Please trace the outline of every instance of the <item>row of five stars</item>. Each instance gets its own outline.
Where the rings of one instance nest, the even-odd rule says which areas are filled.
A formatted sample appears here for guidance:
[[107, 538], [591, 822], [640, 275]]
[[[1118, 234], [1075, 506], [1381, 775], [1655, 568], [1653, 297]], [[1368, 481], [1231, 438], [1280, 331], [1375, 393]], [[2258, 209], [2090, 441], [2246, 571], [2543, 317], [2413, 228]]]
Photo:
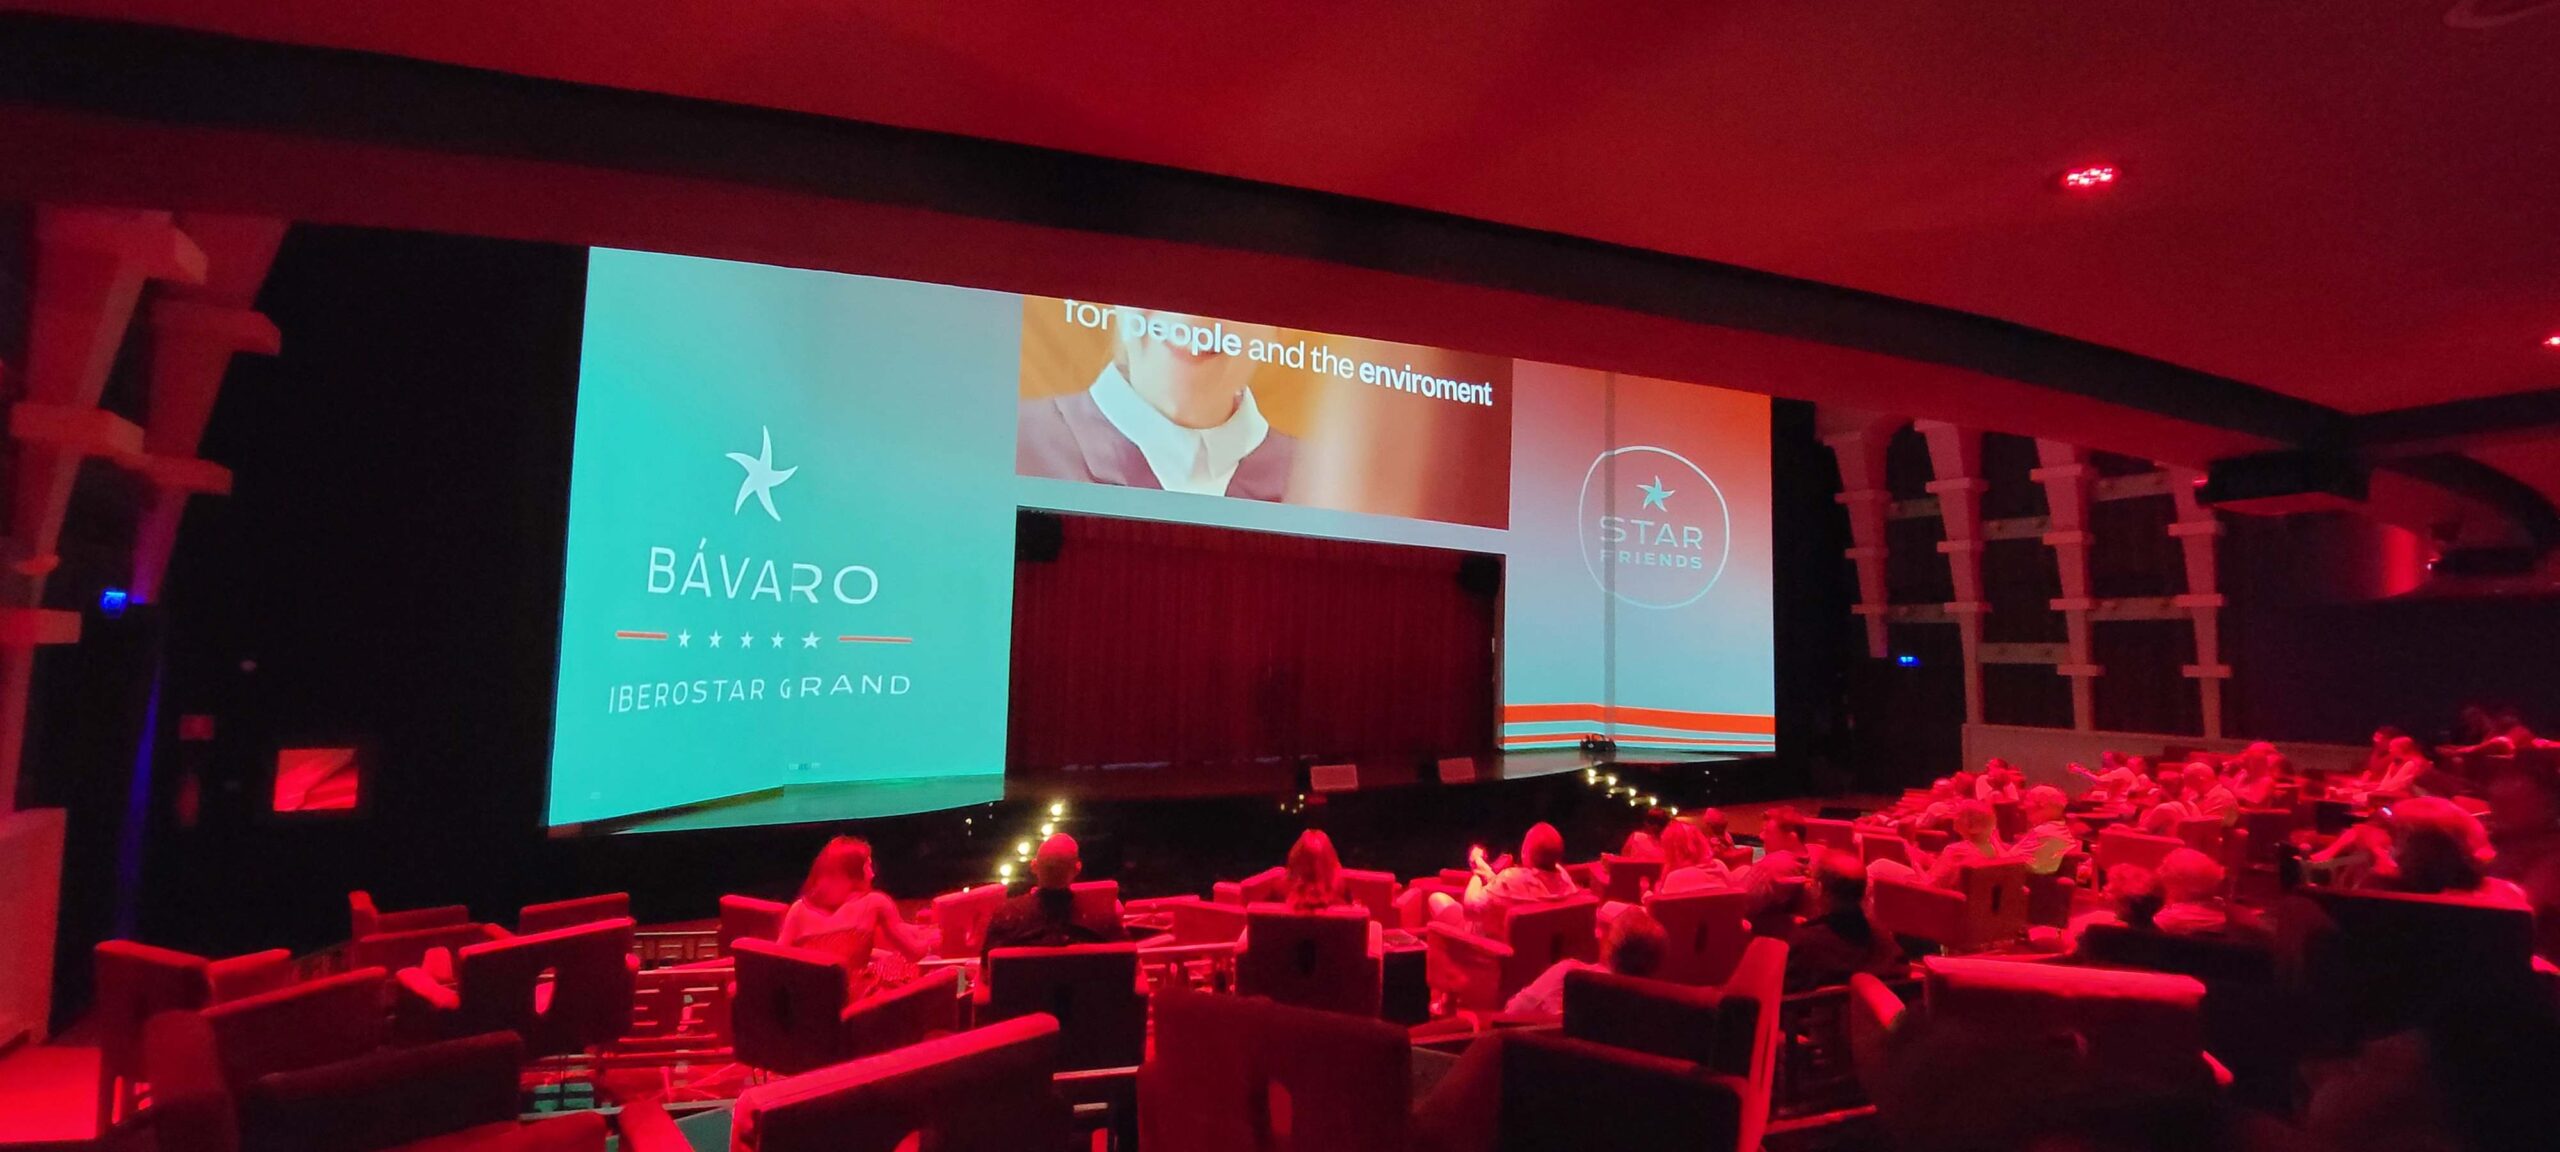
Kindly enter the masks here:
[[[752, 648], [757, 642], [757, 637], [750, 633], [741, 633], [735, 639], [739, 648]], [[802, 648], [817, 648], [822, 640], [818, 633], [811, 632], [800, 639]], [[723, 647], [724, 635], [715, 631], [707, 636], [707, 646], [714, 648]], [[679, 647], [689, 647], [693, 635], [688, 631], [679, 631], [674, 638]], [[770, 637], [769, 646], [778, 648], [785, 645], [786, 637], [776, 632]]]

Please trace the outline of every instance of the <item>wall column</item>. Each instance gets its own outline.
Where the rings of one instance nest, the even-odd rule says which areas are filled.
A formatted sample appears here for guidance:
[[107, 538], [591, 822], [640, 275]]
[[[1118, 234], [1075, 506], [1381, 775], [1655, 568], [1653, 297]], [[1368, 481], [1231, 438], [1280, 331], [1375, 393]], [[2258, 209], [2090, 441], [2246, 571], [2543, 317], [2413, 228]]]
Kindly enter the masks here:
[[2091, 467], [2082, 449], [2058, 441], [2037, 440], [2040, 466], [2030, 476], [2045, 488], [2048, 510], [2048, 529], [2041, 540], [2055, 551], [2062, 595], [2049, 605], [2064, 614], [2068, 639], [2068, 658], [2056, 671], [2072, 680], [2073, 728], [2082, 731], [2095, 730], [2094, 681], [2103, 671], [2094, 660], [2091, 625], [2095, 601], [2090, 589], [2090, 552], [2093, 540], [2089, 525]]
[[1833, 498], [1848, 512], [1853, 546], [1845, 552], [1855, 565], [1859, 597], [1851, 610], [1863, 619], [1870, 658], [1883, 659], [1890, 653], [1887, 637], [1887, 512], [1892, 499], [1885, 480], [1887, 445], [1902, 422], [1894, 418], [1825, 408], [1818, 413], [1822, 442], [1834, 452], [1842, 480], [1842, 491]]
[[2218, 617], [2226, 601], [2218, 586], [2216, 543], [2225, 528], [2211, 508], [2201, 505], [2196, 492], [2204, 481], [2203, 473], [2189, 469], [2172, 468], [2167, 471], [2178, 517], [2166, 530], [2181, 543], [2188, 592], [2173, 599], [2173, 605], [2189, 612], [2194, 632], [2196, 663], [2181, 666], [2183, 674], [2197, 682], [2202, 712], [2202, 736], [2219, 739], [2223, 735], [2222, 686], [2232, 675], [2232, 668], [2220, 658], [2218, 643]]
[[1948, 559], [1956, 598], [1945, 606], [1958, 627], [1964, 662], [1964, 685], [1968, 724], [1985, 722], [1981, 615], [1989, 610], [1982, 583], [1983, 540], [1980, 502], [1987, 483], [1980, 475], [1982, 432], [1938, 421], [1919, 421], [1914, 426], [1926, 438], [1935, 478], [1925, 487], [1939, 498], [1946, 538], [1937, 547]]

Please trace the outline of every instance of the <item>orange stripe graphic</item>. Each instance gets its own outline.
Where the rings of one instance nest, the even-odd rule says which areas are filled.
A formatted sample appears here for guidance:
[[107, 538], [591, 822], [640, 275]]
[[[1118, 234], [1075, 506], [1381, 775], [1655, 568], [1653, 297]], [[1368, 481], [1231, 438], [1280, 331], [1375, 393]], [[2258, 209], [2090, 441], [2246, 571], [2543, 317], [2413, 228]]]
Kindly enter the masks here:
[[1508, 705], [1503, 712], [1505, 722], [1578, 722], [1631, 724], [1690, 731], [1752, 733], [1774, 735], [1774, 716], [1695, 712], [1666, 709], [1623, 707], [1612, 708], [1595, 703]]

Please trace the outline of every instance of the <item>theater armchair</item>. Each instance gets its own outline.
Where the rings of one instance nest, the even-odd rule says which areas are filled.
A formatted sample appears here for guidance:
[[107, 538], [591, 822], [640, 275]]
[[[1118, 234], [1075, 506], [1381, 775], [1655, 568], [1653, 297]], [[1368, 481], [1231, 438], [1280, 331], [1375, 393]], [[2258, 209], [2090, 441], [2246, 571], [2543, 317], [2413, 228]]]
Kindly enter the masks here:
[[2029, 901], [2024, 860], [1972, 861], [1961, 866], [1958, 887], [1941, 889], [1924, 881], [1887, 876], [1874, 879], [1870, 887], [1871, 912], [1877, 927], [1894, 935], [1932, 942], [1948, 952], [1975, 951], [2024, 936], [2028, 925]]
[[1132, 1067], [1143, 1059], [1148, 1000], [1139, 980], [1137, 945], [1124, 943], [1049, 948], [999, 948], [988, 952], [982, 978], [973, 991], [976, 1023], [984, 1025], [1034, 1014], [1048, 1014], [1057, 1024], [1059, 1068], [1073, 1070]]
[[1863, 864], [1871, 865], [1879, 861], [1891, 861], [1907, 867], [1918, 867], [1909, 843], [1898, 836], [1877, 832], [1868, 832], [1859, 835], [1859, 852]]
[[379, 912], [369, 894], [360, 890], [349, 894], [351, 929], [348, 963], [352, 968], [379, 967], [393, 972], [432, 962], [441, 970], [453, 950], [507, 936], [508, 932], [497, 925], [472, 922], [466, 906], [453, 905], [388, 913]]
[[1738, 870], [1754, 863], [1757, 858], [1757, 851], [1748, 845], [1737, 845], [1716, 853], [1716, 858], [1727, 866], [1729, 870]]
[[1248, 907], [1247, 946], [1236, 956], [1236, 990], [1240, 995], [1266, 997], [1280, 1004], [1372, 1017], [1379, 1015], [1382, 989], [1381, 957], [1368, 948], [1372, 924], [1365, 910], [1343, 908], [1301, 914], [1277, 903]]
[[[164, 1012], [147, 1026], [145, 1044], [161, 1078], [154, 1084], [154, 1129], [161, 1152], [229, 1152], [241, 1148], [358, 1152], [397, 1148], [446, 1152], [592, 1152], [603, 1147], [607, 1126], [598, 1112], [529, 1124], [519, 1123], [518, 1075], [523, 1047], [513, 1035], [501, 1032], [403, 1049], [384, 1048], [383, 972], [363, 970], [198, 1011]], [[674, 1152], [683, 1145], [664, 1143], [665, 1129], [635, 1122], [625, 1129], [625, 1146], [640, 1152]], [[645, 1106], [625, 1115], [639, 1121], [652, 1110]]]
[[1070, 1141], [1071, 1107], [1058, 1096], [1052, 1078], [1059, 1065], [1059, 1025], [1053, 1018], [1033, 1014], [747, 1089], [733, 1111], [731, 1145], [734, 1152], [832, 1152], [922, 1147], [940, 1152], [1064, 1152]]
[[634, 924], [627, 918], [471, 945], [456, 954], [454, 982], [446, 983], [424, 968], [403, 969], [397, 976], [395, 1011], [404, 1034], [418, 1038], [451, 1038], [501, 1030], [514, 1032], [535, 1058], [579, 1052], [619, 1039], [631, 1026], [638, 961], [632, 950]]
[[1745, 1088], [1741, 1120], [1741, 1147], [1755, 1147], [1766, 1125], [1776, 1085], [1787, 944], [1774, 939], [1755, 939], [1727, 982], [1715, 987], [1692, 987], [1595, 971], [1571, 972], [1565, 982], [1564, 1033], [1570, 1037], [1696, 1064], [1712, 1072], [1739, 1078]]
[[1933, 855], [1942, 852], [1952, 843], [1954, 838], [1952, 832], [1943, 828], [1918, 829], [1913, 838], [1913, 843], [1921, 852]]
[[149, 1077], [143, 1042], [144, 1025], [160, 1012], [198, 1009], [290, 986], [295, 976], [290, 954], [281, 948], [218, 960], [129, 941], [115, 940], [98, 943], [93, 954], [95, 998], [94, 1016], [100, 1049], [97, 1109], [98, 1130], [102, 1133], [133, 1115]]
[[833, 954], [747, 938], [738, 942], [731, 1007], [736, 1059], [749, 1067], [789, 1075], [901, 1047], [955, 1030], [959, 1024], [960, 971], [944, 967], [906, 984], [850, 1002], [845, 969]]
[[1505, 918], [1500, 939], [1484, 936], [1444, 923], [1431, 923], [1426, 936], [1426, 966], [1430, 987], [1455, 1010], [1491, 1012], [1501, 1011], [1510, 998], [1560, 959], [1592, 960], [1597, 956], [1596, 913], [1600, 901], [1586, 895], [1561, 901], [1513, 907]]
[[1751, 940], [1751, 894], [1738, 888], [1652, 897], [1645, 905], [1666, 933], [1666, 951], [1658, 976], [1673, 983], [1693, 985], [1719, 984], [1728, 979]]
[[2211, 1090], [2228, 1082], [2228, 1073], [2205, 1051], [2202, 1011], [2204, 984], [2192, 978], [2168, 974], [1966, 958], [1932, 957], [1924, 959], [1924, 997], [1931, 1019], [1966, 1023], [1988, 1035], [2015, 1036], [2025, 1043], [2064, 1039], [2053, 1050], [2072, 1053], [2093, 1068], [2175, 1089]]

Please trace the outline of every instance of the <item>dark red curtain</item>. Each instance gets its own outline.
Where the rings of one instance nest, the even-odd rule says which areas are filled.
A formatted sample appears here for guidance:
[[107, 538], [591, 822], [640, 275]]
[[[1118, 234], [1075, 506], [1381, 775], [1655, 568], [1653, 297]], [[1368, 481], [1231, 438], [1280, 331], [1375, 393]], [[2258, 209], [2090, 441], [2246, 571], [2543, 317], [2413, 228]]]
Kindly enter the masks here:
[[1491, 745], [1494, 720], [1496, 597], [1481, 583], [1473, 591], [1460, 579], [1466, 553], [1073, 515], [1064, 518], [1056, 559], [1017, 562], [1009, 765], [1020, 773], [1089, 765], [1165, 763], [1198, 770], [1184, 790], [1214, 790], [1220, 779], [1262, 787], [1276, 759], [1398, 761], [1481, 752]]

